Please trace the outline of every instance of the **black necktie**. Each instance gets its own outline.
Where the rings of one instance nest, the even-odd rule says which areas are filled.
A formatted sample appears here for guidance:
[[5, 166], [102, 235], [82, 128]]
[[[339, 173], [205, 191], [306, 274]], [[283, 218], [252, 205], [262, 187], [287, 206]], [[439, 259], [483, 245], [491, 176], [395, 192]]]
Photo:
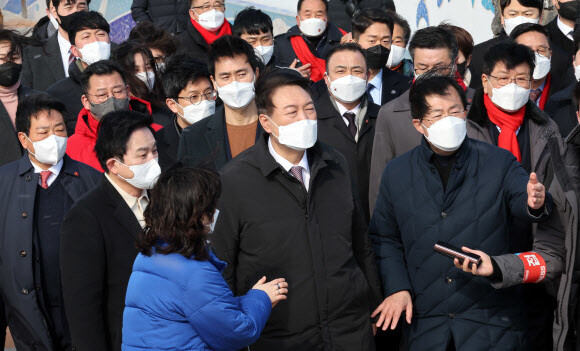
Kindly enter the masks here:
[[349, 123], [348, 126], [348, 128], [354, 139], [354, 136], [355, 138], [357, 132], [357, 128], [355, 122], [355, 114], [351, 112], [345, 112], [343, 116], [345, 118], [346, 118]]

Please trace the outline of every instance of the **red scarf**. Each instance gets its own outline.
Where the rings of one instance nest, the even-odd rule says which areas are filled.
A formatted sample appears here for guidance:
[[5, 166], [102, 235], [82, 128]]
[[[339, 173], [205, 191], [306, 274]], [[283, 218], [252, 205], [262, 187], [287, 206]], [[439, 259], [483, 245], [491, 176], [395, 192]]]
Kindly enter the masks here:
[[500, 128], [501, 130], [498, 140], [498, 146], [511, 152], [516, 157], [519, 162], [521, 162], [521, 153], [517, 139], [516, 132], [523, 122], [526, 109], [525, 105], [519, 110], [513, 113], [508, 113], [501, 110], [493, 103], [487, 94], [484, 94], [484, 104], [487, 110], [488, 116], [491, 122]]
[[544, 88], [540, 97], [539, 104], [538, 103], [539, 107], [542, 111], [544, 111], [547, 100], [549, 98], [550, 92], [551, 78], [551, 74], [548, 74], [545, 83]]
[[[326, 61], [315, 56], [310, 50], [304, 39], [301, 35], [299, 35], [290, 37], [291, 44], [295, 54], [302, 65], [311, 64], [311, 75], [310, 79], [314, 82], [316, 82], [323, 79], [326, 68]], [[339, 28], [339, 29], [344, 36], [346, 33], [345, 31]]]
[[461, 75], [458, 71], [455, 71], [455, 79], [457, 83], [461, 86], [464, 91], [467, 91], [467, 86], [465, 84]]
[[213, 34], [198, 23], [194, 19], [190, 19], [192, 24], [198, 31], [202, 36], [206, 42], [210, 45], [216, 40], [221, 37], [225, 35], [231, 35], [232, 33], [231, 27], [228, 21], [224, 20], [224, 22], [217, 32], [217, 34]]

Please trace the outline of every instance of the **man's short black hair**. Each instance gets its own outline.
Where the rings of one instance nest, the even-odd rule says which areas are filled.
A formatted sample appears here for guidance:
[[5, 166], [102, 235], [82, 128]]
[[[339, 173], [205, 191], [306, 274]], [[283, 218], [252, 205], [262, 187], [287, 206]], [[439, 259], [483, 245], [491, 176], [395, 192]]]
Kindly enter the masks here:
[[71, 45], [75, 45], [76, 34], [81, 31], [89, 29], [100, 30], [110, 33], [110, 26], [106, 19], [97, 11], [81, 11], [70, 14], [71, 18], [70, 23], [67, 28], [70, 41]]
[[526, 46], [509, 41], [504, 41], [492, 46], [484, 56], [484, 61], [482, 71], [485, 75], [490, 75], [498, 63], [502, 63], [506, 65], [507, 69], [511, 70], [522, 64], [527, 64], [530, 68], [530, 75], [532, 74], [535, 68], [535, 55], [533, 51]]
[[[359, 44], [355, 43], [343, 43], [345, 44], [340, 44], [336, 46], [329, 50], [325, 58], [326, 64], [326, 69], [328, 73], [328, 64], [332, 56], [333, 56], [338, 53], [343, 52], [349, 51], [352, 52], [359, 52], [365, 59], [365, 66], [366, 64], [366, 53], [365, 51]], [[367, 68], [368, 70], [368, 66], [367, 64]]]
[[259, 114], [270, 114], [274, 107], [275, 107], [272, 101], [272, 94], [279, 88], [287, 86], [297, 86], [302, 88], [312, 97], [312, 92], [309, 80], [302, 77], [297, 71], [287, 68], [275, 68], [269, 69], [259, 76], [256, 83], [256, 103]]
[[409, 99], [411, 107], [411, 114], [412, 118], [422, 120], [429, 110], [430, 106], [427, 102], [427, 97], [433, 95], [445, 96], [450, 94], [450, 90], [454, 89], [459, 95], [464, 110], [467, 110], [467, 100], [465, 92], [453, 77], [448, 76], [435, 73], [426, 73], [416, 80], [412, 87], [411, 85]]
[[[302, 5], [304, 1], [305, 0], [298, 0], [297, 7], [297, 12], [300, 12]], [[323, 2], [325, 7], [325, 10], [328, 14], [328, 0], [319, 0]]]
[[136, 26], [131, 29], [128, 40], [142, 44], [151, 49], [156, 49], [162, 51], [166, 56], [170, 56], [177, 52], [179, 42], [171, 33], [150, 21], [141, 21]]
[[151, 115], [135, 111], [117, 111], [106, 114], [99, 123], [98, 134], [94, 149], [98, 160], [103, 170], [108, 171], [106, 164], [107, 160], [113, 158], [117, 158], [123, 163], [123, 157], [127, 151], [127, 144], [133, 132], [141, 128], [148, 128], [154, 135], [155, 133], [151, 126], [153, 122]]
[[56, 99], [45, 93], [36, 93], [25, 96], [19, 103], [17, 109], [15, 121], [16, 132], [22, 132], [29, 136], [32, 117], [36, 118], [38, 113], [44, 111], [58, 111], [63, 117], [63, 122], [66, 122], [66, 109], [63, 103]]
[[409, 45], [409, 53], [414, 60], [414, 52], [416, 48], [429, 49], [437, 49], [444, 48], [448, 49], [450, 57], [452, 62], [455, 62], [459, 52], [457, 41], [453, 32], [446, 25], [441, 25], [437, 26], [431, 26], [418, 30], [413, 36]]
[[205, 63], [199, 60], [194, 58], [188, 54], [180, 52], [172, 56], [167, 63], [163, 76], [163, 85], [167, 98], [177, 99], [181, 91], [185, 89], [189, 83], [193, 83], [202, 78], [207, 79], [211, 84], [210, 74]]
[[392, 18], [394, 22], [394, 24], [398, 25], [403, 29], [403, 33], [405, 44], [406, 45], [408, 44], [411, 36], [411, 29], [409, 24], [407, 20], [403, 17], [394, 11], [388, 10], [387, 12]]
[[515, 27], [512, 32], [511, 32], [509, 37], [513, 40], [515, 41], [518, 37], [526, 33], [533, 32], [537, 32], [544, 35], [547, 39], [550, 46], [551, 46], [549, 35], [549, 34], [545, 27], [539, 24], [529, 23], [524, 23]]
[[500, 0], [499, 3], [501, 11], [502, 16], [503, 12], [507, 6], [509, 6], [513, 1], [517, 1], [521, 6], [535, 8], [539, 10], [540, 14], [542, 13], [544, 4], [544, 0]]
[[209, 54], [209, 61], [208, 65], [210, 73], [215, 77], [215, 63], [224, 57], [233, 58], [238, 55], [242, 55], [246, 57], [254, 73], [259, 66], [260, 62], [256, 55], [252, 46], [244, 40], [240, 38], [227, 35], [216, 40], [211, 46]]
[[356, 40], [371, 26], [376, 23], [382, 23], [386, 25], [389, 29], [392, 35], [394, 26], [394, 21], [390, 14], [382, 9], [374, 8], [368, 8], [357, 12], [353, 17], [351, 22], [352, 26], [352, 37]]
[[247, 7], [238, 13], [235, 18], [232, 30], [233, 35], [240, 38], [242, 34], [257, 35], [269, 32], [273, 34], [273, 26], [271, 18], [267, 14], [260, 10], [253, 7]]
[[124, 82], [126, 82], [125, 74], [119, 65], [115, 62], [111, 60], [101, 60], [90, 65], [84, 70], [80, 81], [83, 94], [87, 93], [90, 87], [90, 78], [94, 75], [100, 76], [113, 74], [114, 73], [118, 73], [121, 77]]
[[[60, 4], [60, 3], [71, 4], [76, 4], [77, 0], [48, 0], [51, 1], [53, 6], [57, 9]], [[85, 0], [87, 1], [87, 5], [90, 5], [91, 0]]]

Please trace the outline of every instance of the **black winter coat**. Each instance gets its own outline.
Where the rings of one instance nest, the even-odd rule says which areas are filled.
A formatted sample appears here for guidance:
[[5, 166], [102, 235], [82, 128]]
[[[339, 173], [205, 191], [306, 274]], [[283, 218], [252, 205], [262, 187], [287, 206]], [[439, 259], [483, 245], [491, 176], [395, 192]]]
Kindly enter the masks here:
[[175, 118], [166, 126], [155, 133], [155, 137], [157, 142], [157, 147], [159, 158], [159, 163], [162, 170], [164, 171], [177, 163], [177, 159], [180, 137], [180, 132], [177, 127]]
[[[365, 218], [366, 221], [370, 220], [370, 214], [368, 202], [370, 167], [374, 136], [374, 127], [380, 107], [367, 101], [366, 94], [363, 103], [366, 109], [366, 113], [363, 119], [361, 127], [358, 133], [358, 141], [353, 137], [339, 112], [331, 101], [327, 88], [325, 92], [315, 100], [318, 122], [318, 139], [322, 142], [335, 148], [346, 158], [349, 168], [350, 173], [356, 186]], [[321, 80], [317, 84], [325, 81]]]
[[151, 21], [157, 25], [173, 34], [178, 34], [184, 31], [190, 18], [189, 13], [189, 0], [133, 0], [131, 8], [131, 14], [134, 21], [138, 23], [144, 21]]
[[118, 192], [103, 174], [98, 185], [78, 200], [68, 213], [61, 227], [61, 267], [62, 285], [66, 314], [70, 327], [73, 349], [89, 351], [120, 351], [122, 338], [122, 321], [125, 304], [125, 294], [134, 261], [138, 253], [136, 242], [142, 229], [134, 214]]
[[56, 32], [44, 42], [44, 47], [29, 46], [24, 49], [22, 58], [23, 64], [21, 76], [21, 83], [26, 86], [39, 91], [46, 91], [47, 88], [59, 81], [66, 78], [58, 42], [58, 32]]
[[374, 350], [370, 314], [382, 300], [380, 285], [365, 223], [345, 159], [335, 150], [319, 142], [307, 152], [311, 175], [309, 191], [277, 163], [267, 148], [269, 135], [264, 134], [256, 145], [240, 154], [222, 169], [223, 190], [219, 205], [220, 213], [212, 239], [217, 256], [229, 263], [223, 274], [235, 295], [243, 295], [264, 275], [270, 279], [284, 276], [292, 291], [286, 300], [275, 307], [258, 341], [249, 348], [253, 350]]
[[552, 69], [551, 71], [553, 84], [552, 93], [559, 91], [572, 83], [576, 79], [574, 79], [572, 59], [575, 54], [573, 41], [566, 37], [558, 27], [557, 22], [558, 16], [551, 21], [545, 27], [548, 32], [550, 41], [552, 48]]
[[487, 278], [473, 276], [456, 268], [451, 259], [433, 252], [433, 245], [440, 240], [458, 247], [466, 246], [479, 249], [492, 256], [508, 253], [510, 216], [514, 216], [530, 222], [536, 222], [546, 218], [551, 211], [552, 203], [551, 197], [547, 196], [545, 211], [540, 217], [533, 217], [528, 211], [526, 189], [529, 177], [521, 165], [511, 153], [486, 143], [467, 138], [458, 151], [457, 158], [445, 191], [437, 170], [431, 161], [433, 153], [424, 138], [421, 145], [388, 163], [384, 171], [376, 206], [370, 226], [370, 233], [382, 278], [385, 297], [403, 290], [408, 290], [413, 298], [413, 318], [411, 326], [404, 325], [410, 350], [445, 350], [452, 333], [456, 349], [477, 350], [525, 350], [522, 327], [523, 308], [518, 287], [498, 290], [494, 289]]
[[[40, 278], [35, 278], [35, 257], [39, 257], [33, 242], [35, 200], [38, 184], [39, 174], [35, 172], [27, 154], [19, 160], [0, 167], [0, 216], [2, 225], [0, 229], [0, 277], [0, 299], [5, 302], [8, 324], [16, 347], [20, 350], [53, 350], [53, 343], [46, 322], [50, 318], [43, 312], [47, 309], [41, 301], [44, 301], [42, 290], [36, 290], [34, 286], [41, 286]], [[71, 159], [65, 155], [60, 177], [66, 194], [65, 212], [69, 210], [78, 199], [96, 185], [101, 175], [91, 167]], [[60, 284], [56, 281], [51, 284]]]
[[69, 77], [61, 80], [49, 87], [46, 92], [53, 97], [62, 102], [65, 106], [67, 114], [65, 122], [66, 124], [68, 135], [70, 136], [74, 134], [79, 113], [84, 107], [81, 101], [81, 98], [83, 94], [80, 82], [82, 76], [82, 72], [79, 66], [81, 62], [75, 61], [69, 67]]
[[554, 94], [550, 96], [546, 104], [545, 110], [556, 123], [558, 126], [561, 136], [565, 138], [578, 124], [577, 115], [577, 109], [573, 100], [574, 92], [576, 85], [576, 81], [574, 83]]
[[179, 50], [187, 53], [193, 57], [198, 59], [204, 62], [208, 63], [208, 57], [210, 46], [199, 32], [193, 25], [189, 19], [185, 31], [178, 35], [176, 37], [179, 42]]

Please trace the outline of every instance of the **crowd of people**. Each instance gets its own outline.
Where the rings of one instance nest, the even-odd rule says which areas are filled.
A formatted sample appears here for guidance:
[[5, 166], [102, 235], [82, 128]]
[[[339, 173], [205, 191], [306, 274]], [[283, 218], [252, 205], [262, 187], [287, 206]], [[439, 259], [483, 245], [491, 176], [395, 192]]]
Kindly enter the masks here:
[[[136, 24], [123, 44], [110, 41], [111, 27], [101, 13], [91, 10], [91, 0], [46, 0], [47, 15], [26, 35], [9, 28], [0, 29], [0, 219], [0, 343], [9, 331], [17, 350], [368, 350], [539, 350], [580, 350], [580, 259], [577, 247], [580, 216], [580, 6], [577, 0], [552, 0], [559, 16], [543, 27], [544, 0], [500, 0], [502, 33], [476, 46], [469, 31], [446, 22], [411, 32], [408, 21], [397, 13], [392, 1], [357, 1], [297, 0], [296, 26], [275, 36], [271, 17], [252, 6], [237, 13], [232, 24], [226, 20], [224, 0], [134, 0], [131, 10]], [[451, 258], [433, 251], [436, 244], [456, 252]], [[347, 10], [333, 18], [338, 2]]]

